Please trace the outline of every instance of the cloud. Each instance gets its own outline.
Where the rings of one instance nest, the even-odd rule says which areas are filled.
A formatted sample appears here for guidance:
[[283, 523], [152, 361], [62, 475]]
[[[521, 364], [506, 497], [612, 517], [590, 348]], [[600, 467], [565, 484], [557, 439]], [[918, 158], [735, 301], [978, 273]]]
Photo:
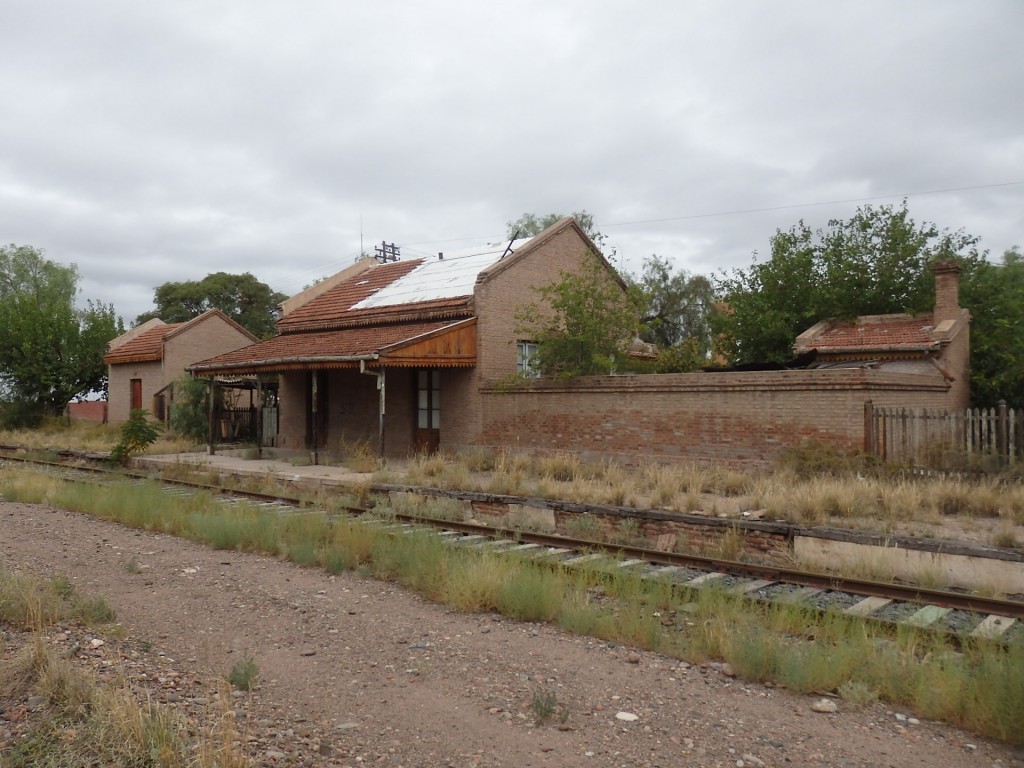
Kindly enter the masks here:
[[1024, 179], [1024, 105], [1016, 95], [1024, 68], [1017, 32], [1024, 26], [1024, 5], [1008, 0], [969, 6], [948, 0], [734, 3], [584, 3], [580, 0], [476, 3], [307, 2], [300, 5], [187, 0], [160, 5], [114, 0], [12, 0], [0, 8], [5, 47], [0, 78], [8, 118], [0, 123], [0, 201], [6, 240], [45, 248], [50, 259], [79, 263], [84, 287], [131, 319], [150, 308], [153, 288], [170, 279], [200, 279], [211, 271], [250, 272], [280, 291], [294, 292], [382, 240], [404, 243], [411, 255], [503, 237], [506, 222], [523, 214], [590, 210], [629, 269], [654, 252], [695, 273], [746, 265], [754, 251], [765, 252], [772, 233], [803, 218], [816, 227], [853, 213], [858, 203], [822, 203], [945, 190], [908, 199], [914, 218], [978, 234], [996, 253], [1024, 240], [1024, 185], [990, 186]]

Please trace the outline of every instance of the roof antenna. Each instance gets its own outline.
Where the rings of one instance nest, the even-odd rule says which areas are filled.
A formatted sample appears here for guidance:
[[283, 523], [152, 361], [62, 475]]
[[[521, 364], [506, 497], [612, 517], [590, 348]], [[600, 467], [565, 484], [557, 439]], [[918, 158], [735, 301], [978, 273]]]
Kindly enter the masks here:
[[513, 234], [510, 240], [508, 245], [500, 258], [503, 259], [507, 255], [513, 252], [512, 249], [512, 243], [519, 238], [520, 232], [518, 228]]

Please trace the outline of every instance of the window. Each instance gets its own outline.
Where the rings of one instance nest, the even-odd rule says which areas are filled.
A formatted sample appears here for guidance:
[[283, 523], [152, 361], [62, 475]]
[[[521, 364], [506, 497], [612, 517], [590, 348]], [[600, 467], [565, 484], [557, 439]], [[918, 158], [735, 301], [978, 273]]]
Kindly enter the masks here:
[[540, 372], [537, 366], [536, 356], [539, 346], [536, 342], [520, 341], [517, 344], [517, 372], [520, 376], [532, 378], [540, 376]]

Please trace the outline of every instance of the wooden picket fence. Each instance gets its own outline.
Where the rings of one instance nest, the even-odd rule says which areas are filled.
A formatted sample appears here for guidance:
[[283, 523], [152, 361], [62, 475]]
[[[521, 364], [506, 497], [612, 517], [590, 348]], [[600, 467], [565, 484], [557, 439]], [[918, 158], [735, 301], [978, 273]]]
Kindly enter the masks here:
[[876, 407], [869, 400], [865, 405], [865, 451], [885, 461], [899, 463], [918, 468], [946, 471], [994, 471], [1024, 461], [1024, 409], [1008, 409], [1004, 400], [995, 408], [956, 410], [913, 408]]

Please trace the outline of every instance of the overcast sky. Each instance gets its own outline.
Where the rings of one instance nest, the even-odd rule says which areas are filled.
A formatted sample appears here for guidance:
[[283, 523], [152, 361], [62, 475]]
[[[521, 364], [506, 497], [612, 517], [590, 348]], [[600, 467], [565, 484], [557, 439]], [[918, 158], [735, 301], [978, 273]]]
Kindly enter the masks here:
[[152, 306], [153, 288], [169, 280], [197, 280], [214, 271], [249, 272], [286, 295], [351, 263], [361, 248], [385, 241], [398, 243], [407, 258], [502, 239], [508, 221], [524, 213], [589, 211], [630, 272], [654, 252], [689, 272], [710, 274], [750, 263], [754, 251], [766, 256], [771, 235], [803, 219], [814, 228], [851, 215], [861, 204], [898, 204], [906, 194], [913, 218], [978, 235], [993, 257], [1024, 241], [1024, 7], [1022, 0], [810, 0], [803, 2], [557, 0], [400, 2], [223, 0], [4, 0], [0, 5], [0, 241], [41, 247], [53, 261], [78, 264], [84, 297], [112, 303], [128, 323]]

